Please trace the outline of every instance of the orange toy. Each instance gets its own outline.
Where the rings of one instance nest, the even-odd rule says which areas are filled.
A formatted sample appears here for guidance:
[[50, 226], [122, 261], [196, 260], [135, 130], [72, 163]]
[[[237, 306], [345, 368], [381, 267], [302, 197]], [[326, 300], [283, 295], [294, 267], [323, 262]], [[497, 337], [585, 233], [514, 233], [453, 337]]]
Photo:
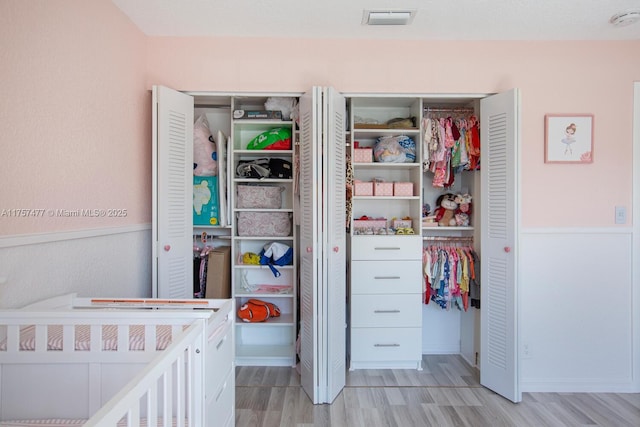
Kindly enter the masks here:
[[274, 304], [256, 299], [250, 299], [238, 309], [238, 317], [245, 322], [262, 322], [270, 318], [280, 316], [280, 309]]

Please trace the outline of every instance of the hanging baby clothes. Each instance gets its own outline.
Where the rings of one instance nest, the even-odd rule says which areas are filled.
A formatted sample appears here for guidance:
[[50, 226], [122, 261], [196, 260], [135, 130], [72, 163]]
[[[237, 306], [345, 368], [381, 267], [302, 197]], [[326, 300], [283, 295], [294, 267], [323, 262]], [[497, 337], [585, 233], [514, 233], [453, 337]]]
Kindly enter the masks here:
[[435, 121], [436, 126], [435, 126], [438, 144], [437, 149], [432, 160], [432, 165], [430, 169], [434, 174], [432, 183], [433, 187], [444, 187], [446, 182], [448, 182], [449, 178], [448, 174], [449, 170], [450, 152], [446, 145], [445, 134], [446, 136], [445, 121], [444, 117]]
[[467, 147], [469, 154], [469, 165], [468, 170], [480, 170], [480, 135], [479, 124], [476, 116], [469, 116], [469, 131], [467, 135]]
[[208, 245], [201, 249], [194, 245], [193, 261], [194, 263], [194, 279], [193, 284], [194, 298], [204, 298], [206, 293], [206, 288], [208, 264], [208, 256], [213, 248]]
[[455, 175], [463, 170], [479, 170], [480, 164], [480, 144], [479, 123], [477, 117], [472, 115], [467, 118], [462, 116], [454, 117], [450, 114], [439, 117], [434, 117], [431, 111], [427, 109], [426, 116], [423, 120], [423, 150], [425, 154], [423, 164], [423, 170], [433, 172], [432, 186], [438, 188], [453, 187]]
[[469, 286], [469, 291], [470, 305], [475, 308], [480, 309], [480, 265], [479, 260], [476, 253], [472, 251], [469, 258], [470, 267]]
[[431, 162], [435, 154], [431, 152], [435, 152], [438, 147], [438, 142], [435, 129], [435, 124], [433, 120], [429, 117], [425, 117], [422, 125], [424, 130], [423, 145], [422, 149], [424, 154], [423, 157], [423, 172], [429, 171], [430, 169]]
[[[475, 267], [478, 266], [476, 253], [469, 247], [457, 247], [433, 245], [423, 249], [424, 304], [428, 304], [431, 300], [443, 309], [448, 310], [453, 307], [463, 311], [468, 311], [470, 298], [472, 307], [479, 307], [479, 279]], [[469, 294], [474, 285], [478, 287], [473, 289], [472, 299]]]

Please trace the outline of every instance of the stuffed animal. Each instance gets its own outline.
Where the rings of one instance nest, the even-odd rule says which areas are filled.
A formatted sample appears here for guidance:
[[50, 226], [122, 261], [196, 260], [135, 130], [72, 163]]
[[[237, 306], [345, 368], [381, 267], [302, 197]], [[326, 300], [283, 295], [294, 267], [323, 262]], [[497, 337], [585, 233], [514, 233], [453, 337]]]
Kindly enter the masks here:
[[468, 194], [459, 194], [455, 196], [455, 201], [458, 205], [455, 215], [456, 225], [461, 226], [470, 226], [471, 203], [472, 197]]
[[274, 317], [280, 317], [280, 309], [275, 304], [256, 299], [249, 299], [246, 303], [241, 306], [238, 311], [238, 317], [244, 322], [250, 323], [257, 322], [262, 322]]
[[435, 211], [436, 220], [439, 226], [456, 226], [455, 212], [458, 207], [458, 205], [455, 200], [455, 195], [450, 193], [446, 193], [438, 197], [437, 202], [438, 206]]
[[202, 115], [197, 118], [193, 128], [194, 140], [193, 154], [194, 170], [193, 172], [195, 176], [216, 176], [218, 172], [217, 155], [216, 144], [210, 131], [208, 122], [206, 116]]

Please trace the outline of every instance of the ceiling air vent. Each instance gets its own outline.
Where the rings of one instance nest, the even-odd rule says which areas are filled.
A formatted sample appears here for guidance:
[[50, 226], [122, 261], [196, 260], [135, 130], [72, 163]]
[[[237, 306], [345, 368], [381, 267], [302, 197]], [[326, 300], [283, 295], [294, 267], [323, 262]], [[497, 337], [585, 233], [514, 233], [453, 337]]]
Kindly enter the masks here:
[[416, 10], [364, 10], [362, 24], [367, 25], [407, 25], [411, 23], [416, 13]]

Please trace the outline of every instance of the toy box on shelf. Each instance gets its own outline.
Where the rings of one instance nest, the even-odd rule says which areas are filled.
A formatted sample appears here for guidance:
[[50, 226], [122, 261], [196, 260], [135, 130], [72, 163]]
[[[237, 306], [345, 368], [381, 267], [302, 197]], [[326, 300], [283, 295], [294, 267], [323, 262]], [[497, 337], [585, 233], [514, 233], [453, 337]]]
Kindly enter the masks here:
[[412, 223], [413, 223], [412, 219], [392, 219], [391, 224], [392, 228], [396, 229], [405, 228], [412, 228]]
[[381, 230], [387, 230], [387, 220], [384, 218], [367, 218], [365, 219], [357, 219], [353, 221], [353, 233], [362, 235], [363, 234], [380, 234]]

